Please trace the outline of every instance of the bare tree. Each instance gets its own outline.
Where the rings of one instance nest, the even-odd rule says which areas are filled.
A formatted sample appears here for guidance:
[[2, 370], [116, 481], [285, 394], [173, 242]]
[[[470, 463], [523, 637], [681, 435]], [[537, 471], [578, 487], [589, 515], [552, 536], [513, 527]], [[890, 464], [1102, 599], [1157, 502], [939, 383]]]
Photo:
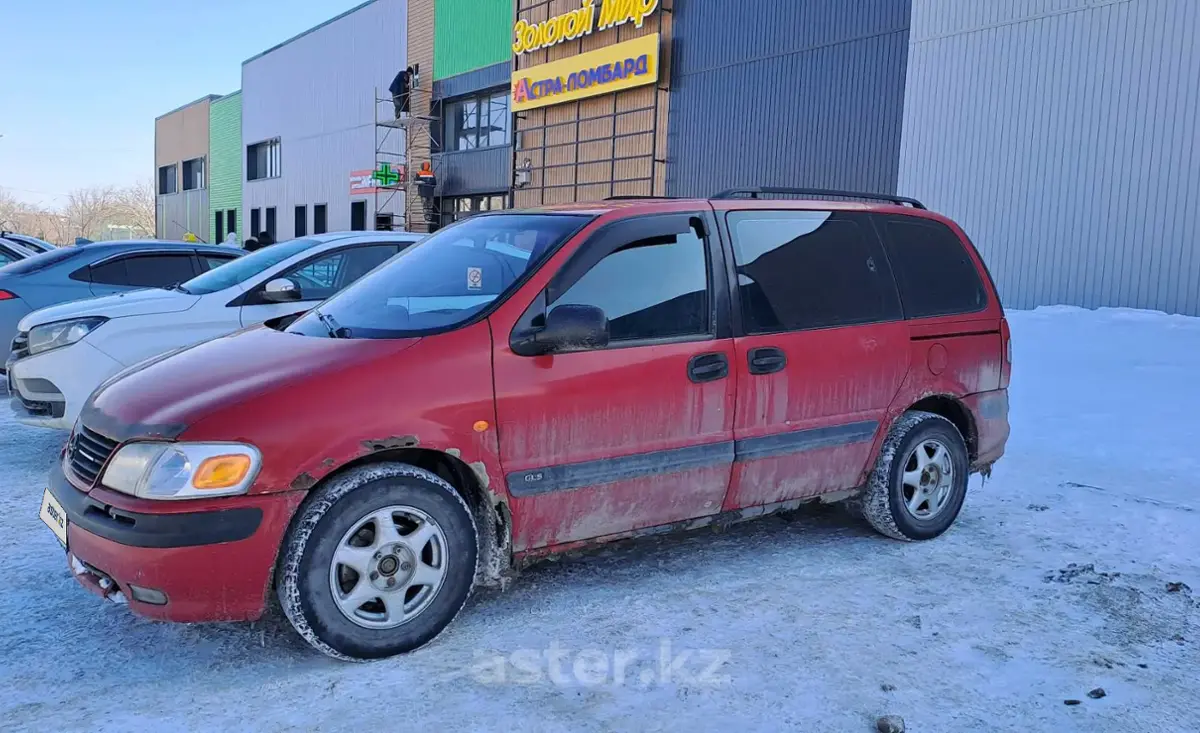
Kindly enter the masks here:
[[69, 194], [66, 204], [61, 213], [65, 216], [68, 229], [68, 236], [95, 239], [102, 238], [106, 225], [113, 223], [117, 210], [118, 191], [113, 186], [99, 186], [79, 189]]
[[16, 230], [20, 228], [20, 219], [25, 214], [27, 207], [16, 199], [12, 194], [0, 188], [0, 230]]
[[111, 222], [126, 226], [137, 235], [143, 237], [153, 237], [156, 232], [156, 199], [153, 181], [148, 178], [137, 183], [120, 189], [116, 193], [114, 212], [120, 221]]

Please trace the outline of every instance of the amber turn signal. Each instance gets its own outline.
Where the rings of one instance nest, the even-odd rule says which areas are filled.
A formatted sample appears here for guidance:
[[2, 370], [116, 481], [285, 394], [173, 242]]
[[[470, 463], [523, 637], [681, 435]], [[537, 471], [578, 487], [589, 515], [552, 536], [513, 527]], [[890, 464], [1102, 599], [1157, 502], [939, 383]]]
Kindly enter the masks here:
[[252, 465], [251, 458], [247, 455], [221, 455], [208, 458], [203, 461], [195, 472], [192, 482], [193, 488], [205, 490], [230, 488], [237, 485], [245, 479]]

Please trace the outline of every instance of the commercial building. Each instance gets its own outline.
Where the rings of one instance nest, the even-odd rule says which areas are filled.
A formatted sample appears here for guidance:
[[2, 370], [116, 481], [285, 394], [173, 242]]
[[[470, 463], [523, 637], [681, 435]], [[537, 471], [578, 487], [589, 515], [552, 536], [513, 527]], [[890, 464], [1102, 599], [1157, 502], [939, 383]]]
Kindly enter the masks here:
[[209, 241], [209, 214], [208, 167], [210, 136], [210, 105], [219, 96], [208, 95], [156, 118], [154, 152], [155, 166], [156, 220], [156, 237], [178, 240], [191, 233], [203, 241]]
[[[246, 62], [243, 68], [244, 205], [252, 227], [285, 239], [306, 231], [399, 225], [425, 232], [480, 211], [627, 196], [708, 196], [724, 189], [767, 185], [844, 189], [913, 196], [962, 222], [989, 263], [1006, 305], [1022, 308], [1057, 303], [1138, 307], [1200, 315], [1200, 84], [1200, 4], [1192, 0], [853, 0], [375, 0]], [[406, 121], [393, 124], [390, 104], [372, 98], [403, 67], [419, 70]], [[385, 188], [370, 173], [386, 163], [405, 174], [429, 163], [437, 185], [421, 187], [412, 174]], [[376, 208], [397, 218], [372, 219]]]
[[984, 253], [1006, 305], [1022, 309], [1047, 304], [1135, 307], [1200, 316], [1200, 42], [1200, 4], [1192, 0], [1055, 0], [1051, 2], [914, 0], [898, 188], [959, 219]]
[[222, 243], [228, 233], [243, 234], [242, 228], [244, 221], [242, 217], [243, 157], [241, 130], [242, 112], [242, 95], [240, 90], [210, 102], [209, 143], [210, 168], [209, 183], [209, 218], [213, 243]]
[[407, 60], [407, 3], [403, 0], [370, 0], [242, 63], [241, 129], [244, 163], [242, 201], [247, 236], [265, 231], [278, 241], [311, 233], [376, 228], [377, 214], [396, 216], [399, 229], [404, 215], [404, 191], [382, 188], [370, 177], [380, 161], [403, 173], [405, 130], [375, 125], [376, 119], [395, 119], [387, 88]]

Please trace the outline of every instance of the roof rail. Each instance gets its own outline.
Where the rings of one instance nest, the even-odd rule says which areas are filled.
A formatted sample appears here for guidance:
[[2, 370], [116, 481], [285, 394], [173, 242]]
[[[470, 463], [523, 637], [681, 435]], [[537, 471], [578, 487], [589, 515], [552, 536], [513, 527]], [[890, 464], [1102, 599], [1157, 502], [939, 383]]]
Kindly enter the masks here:
[[675, 198], [670, 196], [636, 195], [614, 195], [612, 196], [606, 197], [602, 200], [609, 201], [636, 200], [671, 200]]
[[829, 197], [852, 198], [884, 201], [900, 205], [906, 205], [918, 209], [927, 209], [920, 201], [912, 198], [884, 194], [847, 191], [832, 189], [809, 188], [771, 187], [746, 188], [728, 189], [717, 194], [711, 199], [731, 199], [747, 196], [753, 199], [757, 199], [764, 195], [778, 195], [783, 194], [816, 197]]

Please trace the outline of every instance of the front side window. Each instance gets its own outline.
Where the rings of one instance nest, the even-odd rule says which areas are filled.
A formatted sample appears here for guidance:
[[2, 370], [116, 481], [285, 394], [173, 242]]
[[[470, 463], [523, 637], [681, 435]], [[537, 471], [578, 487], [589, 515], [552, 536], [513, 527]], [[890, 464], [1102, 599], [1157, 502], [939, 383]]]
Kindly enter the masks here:
[[732, 238], [744, 330], [751, 334], [772, 333], [896, 320], [902, 317], [889, 267], [869, 222], [852, 213], [823, 211], [744, 211], [727, 214]]
[[617, 249], [595, 265], [554, 302], [550, 304], [550, 308], [565, 304], [598, 306], [609, 319], [610, 339], [611, 343], [709, 334], [710, 310], [708, 300], [708, 270], [705, 241], [693, 231], [687, 233], [634, 241]]
[[959, 237], [942, 223], [913, 217], [891, 217], [886, 222], [888, 256], [894, 268], [906, 317], [913, 318], [969, 313], [983, 310], [987, 304], [987, 296], [976, 268]]
[[333, 252], [279, 275], [295, 282], [300, 288], [302, 300], [324, 300], [360, 278], [396, 254], [400, 249], [398, 244], [381, 243], [373, 245], [356, 247]]
[[272, 267], [295, 255], [320, 243], [314, 239], [296, 239], [254, 251], [225, 265], [202, 274], [183, 283], [182, 288], [190, 293], [200, 295], [212, 293], [241, 284]]
[[291, 325], [287, 331], [310, 336], [328, 336], [331, 331], [321, 316], [329, 316], [340, 332], [354, 338], [401, 338], [451, 328], [470, 319], [507, 294], [530, 271], [593, 218], [586, 215], [546, 214], [505, 214], [474, 217], [442, 229], [370, 273]]

